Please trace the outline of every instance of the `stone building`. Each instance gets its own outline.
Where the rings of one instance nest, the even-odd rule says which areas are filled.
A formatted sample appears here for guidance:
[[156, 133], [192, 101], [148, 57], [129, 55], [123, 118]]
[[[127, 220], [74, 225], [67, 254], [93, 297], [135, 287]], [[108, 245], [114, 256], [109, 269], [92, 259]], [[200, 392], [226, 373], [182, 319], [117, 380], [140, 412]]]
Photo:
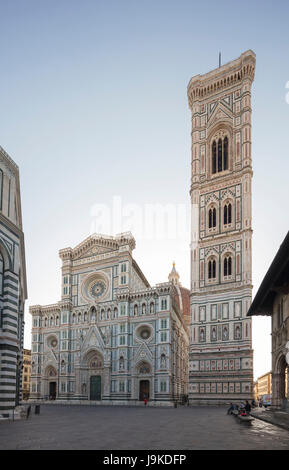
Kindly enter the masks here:
[[32, 317], [31, 400], [40, 400], [48, 398], [65, 401], [95, 401], [105, 404], [139, 404], [146, 396], [151, 404], [170, 404], [187, 396], [188, 378], [188, 346], [189, 291], [181, 286], [173, 268], [168, 282], [151, 287], [132, 255], [136, 243], [130, 232], [113, 237], [94, 234], [75, 247], [60, 250], [59, 254], [62, 261], [62, 299], [55, 304], [44, 306], [37, 305], [29, 307]]
[[7, 418], [11, 415], [12, 411], [19, 403], [21, 399], [21, 382], [24, 323], [24, 304], [27, 297], [24, 240], [22, 228], [22, 220], [20, 190], [19, 173], [18, 167], [5, 151], [0, 146], [0, 275], [0, 416]]
[[264, 395], [272, 394], [272, 374], [273, 373], [269, 372], [257, 378], [257, 397], [261, 397], [260, 398]]
[[289, 408], [288, 401], [288, 375], [289, 353], [289, 232], [288, 232], [262, 282], [248, 312], [249, 317], [257, 315], [266, 315], [271, 316], [272, 320], [271, 324], [272, 336], [272, 408]]
[[251, 251], [252, 225], [251, 202], [252, 157], [251, 152], [251, 90], [255, 69], [255, 53], [249, 50], [236, 59], [206, 74], [194, 76], [190, 81], [188, 87], [188, 100], [192, 115], [192, 141], [191, 208], [192, 220], [191, 243], [191, 333], [189, 376], [189, 394], [191, 403], [211, 403], [232, 402], [253, 398], [253, 353], [251, 343], [251, 320], [246, 315], [251, 303], [252, 282]]
[[23, 358], [22, 379], [22, 399], [25, 400], [29, 399], [30, 391], [30, 387], [31, 367], [31, 350], [25, 349], [23, 351]]

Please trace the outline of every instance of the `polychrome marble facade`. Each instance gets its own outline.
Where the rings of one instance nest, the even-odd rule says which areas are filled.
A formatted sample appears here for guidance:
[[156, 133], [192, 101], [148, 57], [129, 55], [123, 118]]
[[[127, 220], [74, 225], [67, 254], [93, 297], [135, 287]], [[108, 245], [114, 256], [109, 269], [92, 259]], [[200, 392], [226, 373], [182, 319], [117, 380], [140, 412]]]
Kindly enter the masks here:
[[174, 272], [168, 282], [151, 287], [133, 257], [132, 252], [135, 247], [135, 240], [129, 232], [114, 237], [95, 234], [90, 236], [76, 247], [59, 250], [62, 261], [62, 298], [58, 303], [46, 306], [30, 306], [33, 324], [32, 333], [31, 381], [30, 399], [34, 400], [55, 399], [59, 401], [94, 402], [105, 404], [140, 404], [146, 397], [150, 404], [171, 404], [187, 395], [188, 379], [188, 354], [189, 340], [187, 319], [189, 312], [189, 291], [181, 287], [178, 281], [173, 284]]
[[19, 168], [7, 153], [0, 146], [0, 417], [11, 418], [15, 406], [19, 405], [22, 395], [21, 391], [23, 358], [24, 308], [25, 301], [27, 297], [24, 237], [22, 229], [22, 219], [20, 189]]
[[251, 141], [251, 86], [254, 79], [255, 65], [255, 53], [249, 50], [233, 61], [203, 75], [197, 75], [190, 80], [188, 87], [188, 100], [192, 115], [192, 171], [190, 192], [192, 221], [191, 240], [191, 316], [189, 372], [189, 395], [191, 403], [219, 403], [251, 399], [253, 392], [253, 361], [251, 321], [246, 315], [251, 303], [252, 281], [252, 229], [251, 192], [252, 168]]

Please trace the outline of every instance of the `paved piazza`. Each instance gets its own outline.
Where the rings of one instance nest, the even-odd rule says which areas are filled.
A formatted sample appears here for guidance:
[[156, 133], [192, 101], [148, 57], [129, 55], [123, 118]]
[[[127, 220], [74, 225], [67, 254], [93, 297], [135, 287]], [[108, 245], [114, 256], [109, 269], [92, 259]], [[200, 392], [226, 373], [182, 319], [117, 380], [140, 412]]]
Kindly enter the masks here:
[[236, 418], [226, 415], [226, 409], [213, 407], [173, 408], [162, 408], [91, 406], [81, 406], [41, 405], [41, 415], [35, 415], [33, 406], [31, 415], [28, 420], [4, 422], [0, 422], [0, 449], [67, 449], [136, 450], [156, 450], [167, 449], [193, 450], [220, 449], [231, 450], [250, 449], [254, 450], [263, 449], [289, 449], [289, 432], [281, 428], [257, 420], [251, 425], [240, 423]]

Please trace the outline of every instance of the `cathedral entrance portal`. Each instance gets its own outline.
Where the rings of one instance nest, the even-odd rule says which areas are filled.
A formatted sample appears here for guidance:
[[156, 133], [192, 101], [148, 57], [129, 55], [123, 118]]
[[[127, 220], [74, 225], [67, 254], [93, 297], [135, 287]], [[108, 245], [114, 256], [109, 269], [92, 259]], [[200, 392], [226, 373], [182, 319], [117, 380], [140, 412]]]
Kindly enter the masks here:
[[101, 376], [91, 376], [90, 379], [90, 400], [101, 400]]
[[49, 399], [51, 400], [55, 400], [56, 398], [56, 382], [49, 382]]
[[149, 400], [150, 390], [150, 384], [149, 380], [142, 380], [140, 381], [139, 390], [139, 400], [142, 401], [145, 399]]

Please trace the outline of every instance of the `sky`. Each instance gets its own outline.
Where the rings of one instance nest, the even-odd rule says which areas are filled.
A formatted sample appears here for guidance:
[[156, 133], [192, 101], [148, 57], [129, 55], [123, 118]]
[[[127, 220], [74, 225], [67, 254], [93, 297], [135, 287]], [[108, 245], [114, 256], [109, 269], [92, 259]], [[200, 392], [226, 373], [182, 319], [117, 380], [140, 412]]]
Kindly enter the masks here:
[[[188, 82], [192, 76], [205, 73], [217, 67], [221, 50], [223, 64], [240, 56], [242, 52], [251, 49], [256, 53], [256, 74], [252, 89], [253, 223], [253, 272], [254, 296], [288, 229], [288, 186], [289, 56], [288, 2], [260, 0], [241, 1], [132, 0], [0, 0], [1, 111], [0, 118], [0, 144], [20, 167], [23, 226], [25, 235], [28, 291], [25, 318], [25, 347], [30, 348], [31, 320], [28, 310], [29, 305], [56, 303], [61, 297], [61, 264], [58, 254], [60, 248], [74, 247], [94, 231], [104, 231], [111, 236], [121, 231], [132, 230], [136, 240], [135, 258], [151, 284], [165, 282], [174, 260], [183, 285], [189, 287], [190, 278], [189, 229], [190, 146], [191, 118], [186, 95]], [[254, 378], [271, 369], [270, 317], [253, 318]], [[168, 204], [178, 209], [177, 230], [162, 228], [145, 231], [142, 225], [146, 208], [158, 205], [162, 208]], [[96, 215], [105, 210], [106, 218], [101, 226]], [[113, 214], [121, 212], [120, 224], [114, 223]]]

